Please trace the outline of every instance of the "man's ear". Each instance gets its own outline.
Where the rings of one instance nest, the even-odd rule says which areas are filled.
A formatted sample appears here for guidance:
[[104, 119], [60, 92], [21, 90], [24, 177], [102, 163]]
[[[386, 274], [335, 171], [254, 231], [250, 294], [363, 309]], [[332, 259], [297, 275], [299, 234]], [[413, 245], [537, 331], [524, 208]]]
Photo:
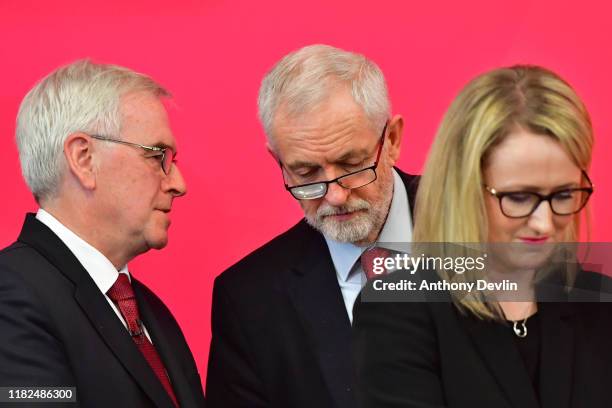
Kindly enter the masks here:
[[388, 126], [387, 135], [385, 143], [387, 154], [388, 159], [391, 165], [395, 165], [400, 155], [404, 124], [403, 118], [399, 115], [395, 115], [389, 122]]
[[86, 189], [95, 189], [96, 182], [93, 153], [93, 146], [91, 137], [81, 132], [77, 132], [69, 135], [64, 142], [63, 149], [69, 170], [82, 187]]

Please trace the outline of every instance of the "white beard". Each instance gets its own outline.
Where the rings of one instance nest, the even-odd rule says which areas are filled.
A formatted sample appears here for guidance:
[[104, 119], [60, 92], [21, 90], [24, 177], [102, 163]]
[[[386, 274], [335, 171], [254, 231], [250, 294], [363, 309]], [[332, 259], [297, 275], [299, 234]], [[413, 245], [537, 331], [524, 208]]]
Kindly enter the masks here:
[[[372, 231], [381, 229], [386, 219], [390, 205], [393, 193], [393, 178], [387, 186], [383, 187], [380, 195], [382, 200], [378, 203], [372, 204], [360, 198], [356, 198], [348, 201], [345, 205], [338, 207], [332, 206], [324, 202], [319, 206], [315, 218], [306, 214], [306, 219], [309, 224], [327, 237], [338, 242], [354, 243], [366, 240]], [[351, 213], [355, 211], [360, 211], [352, 219], [344, 221], [337, 221], [327, 216], [332, 215]]]

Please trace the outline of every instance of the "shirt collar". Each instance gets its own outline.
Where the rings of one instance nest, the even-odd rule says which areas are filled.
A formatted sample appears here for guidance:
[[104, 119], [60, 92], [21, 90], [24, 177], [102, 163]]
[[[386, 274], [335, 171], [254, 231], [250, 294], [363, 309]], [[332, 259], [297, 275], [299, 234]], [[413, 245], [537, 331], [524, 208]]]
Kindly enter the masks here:
[[41, 208], [36, 213], [36, 218], [52, 230], [58, 237], [70, 250], [93, 279], [96, 285], [102, 293], [106, 293], [116, 281], [120, 273], [126, 273], [131, 280], [127, 266], [126, 264], [118, 271], [107, 257], [65, 226], [50, 213]]
[[401, 178], [395, 169], [392, 169], [394, 180], [394, 194], [386, 221], [377, 240], [378, 245], [392, 250], [396, 249], [394, 245], [388, 245], [394, 243], [409, 243], [412, 239], [412, 226], [410, 209], [407, 192], [404, 184]]
[[348, 278], [353, 266], [360, 257], [365, 248], [357, 246], [351, 243], [340, 242], [332, 240], [326, 236], [324, 236], [329, 249], [332, 260], [337, 274], [343, 281], [347, 281]]
[[[389, 244], [407, 243], [411, 241], [412, 237], [412, 228], [411, 217], [407, 193], [403, 181], [395, 169], [392, 169], [394, 184], [393, 195], [388, 215], [375, 246], [389, 247], [388, 249], [398, 249], [394, 246]], [[366, 247], [357, 246], [351, 243], [337, 242], [324, 235], [337, 274], [343, 281], [347, 280], [354, 265], [359, 258]], [[379, 241], [382, 245], [377, 245]]]

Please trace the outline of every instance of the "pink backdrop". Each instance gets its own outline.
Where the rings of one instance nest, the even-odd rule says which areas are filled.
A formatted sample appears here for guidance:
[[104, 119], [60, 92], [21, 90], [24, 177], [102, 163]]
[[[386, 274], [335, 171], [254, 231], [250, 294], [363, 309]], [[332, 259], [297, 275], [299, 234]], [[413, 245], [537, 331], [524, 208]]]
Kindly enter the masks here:
[[0, 159], [4, 189], [0, 217], [0, 247], [10, 244], [19, 232], [25, 212], [37, 209], [21, 177], [14, 139], [15, 115], [21, 99], [34, 82], [60, 65], [84, 57], [119, 64], [150, 74], [174, 92], [177, 108], [171, 114], [180, 150], [180, 166], [191, 190], [185, 198], [176, 202], [169, 246], [165, 251], [149, 253], [132, 263], [133, 272], [165, 299], [182, 326], [204, 378], [210, 337], [210, 302], [213, 279], [226, 267], [299, 220], [301, 213], [297, 204], [283, 189], [277, 167], [265, 151], [263, 133], [256, 118], [256, 95], [261, 78], [274, 62], [291, 50], [312, 43], [325, 43], [364, 53], [377, 62], [387, 76], [394, 112], [403, 114], [407, 124], [400, 167], [410, 172], [419, 172], [442, 114], [459, 88], [478, 73], [495, 67], [518, 63], [540, 64], [559, 72], [578, 90], [592, 114], [597, 140], [592, 176], [597, 189], [592, 205], [595, 218], [593, 236], [595, 241], [612, 241], [612, 220], [606, 212], [606, 204], [612, 200], [612, 183], [609, 179], [612, 125], [609, 99], [612, 94], [611, 6], [602, 1], [561, 2], [554, 0], [519, 0], [503, 3], [487, 1], [414, 2], [381, 0], [372, 2], [310, 0], [306, 2], [230, 0], [164, 2], [151, 0], [98, 2], [96, 7], [77, 0], [63, 1], [1, 0], [0, 5]]

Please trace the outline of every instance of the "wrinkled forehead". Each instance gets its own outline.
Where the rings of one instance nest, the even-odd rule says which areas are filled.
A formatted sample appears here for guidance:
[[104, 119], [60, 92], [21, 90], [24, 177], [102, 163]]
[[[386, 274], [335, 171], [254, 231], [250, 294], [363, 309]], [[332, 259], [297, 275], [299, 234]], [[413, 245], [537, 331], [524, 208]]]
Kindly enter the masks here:
[[372, 146], [380, 136], [360, 106], [355, 103], [350, 94], [340, 94], [323, 102], [316, 108], [302, 114], [294, 114], [290, 115], [281, 107], [274, 118], [272, 148], [283, 162], [308, 159], [312, 161], [333, 161], [335, 157], [340, 156], [352, 150], [364, 150]]
[[367, 155], [377, 141], [377, 136], [372, 130], [368, 123], [364, 123], [353, 117], [340, 118], [336, 121], [321, 123], [308, 122], [290, 123], [278, 127], [275, 151], [281, 161], [289, 165], [296, 162], [302, 162], [322, 165], [360, 156]]

